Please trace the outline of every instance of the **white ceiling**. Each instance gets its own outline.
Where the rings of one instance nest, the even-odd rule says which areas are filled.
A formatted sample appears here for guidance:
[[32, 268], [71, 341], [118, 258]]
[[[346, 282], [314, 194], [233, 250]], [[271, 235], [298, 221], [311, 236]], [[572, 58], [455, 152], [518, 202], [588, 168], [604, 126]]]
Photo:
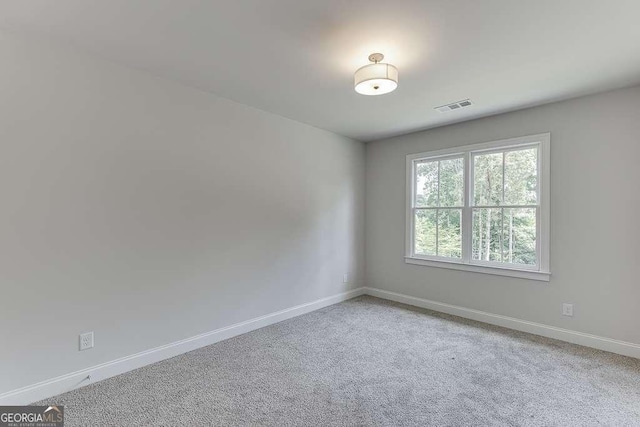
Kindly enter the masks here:
[[[54, 0], [0, 1], [0, 28], [55, 40], [114, 61], [188, 84], [233, 100], [360, 140], [371, 140], [623, 86], [640, 83], [640, 0], [631, 0], [269, 0]], [[381, 51], [400, 71], [400, 88], [391, 94], [369, 98], [353, 91], [353, 71], [367, 62], [368, 53]], [[471, 97], [475, 105], [460, 111], [439, 114], [433, 107]]]

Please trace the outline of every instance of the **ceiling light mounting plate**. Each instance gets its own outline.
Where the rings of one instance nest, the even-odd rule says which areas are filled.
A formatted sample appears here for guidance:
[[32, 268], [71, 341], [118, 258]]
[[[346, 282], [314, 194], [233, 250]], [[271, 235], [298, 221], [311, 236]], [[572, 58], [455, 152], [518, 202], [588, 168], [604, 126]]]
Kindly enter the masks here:
[[368, 60], [371, 62], [377, 63], [381, 62], [384, 58], [384, 55], [381, 53], [373, 53], [369, 55]]

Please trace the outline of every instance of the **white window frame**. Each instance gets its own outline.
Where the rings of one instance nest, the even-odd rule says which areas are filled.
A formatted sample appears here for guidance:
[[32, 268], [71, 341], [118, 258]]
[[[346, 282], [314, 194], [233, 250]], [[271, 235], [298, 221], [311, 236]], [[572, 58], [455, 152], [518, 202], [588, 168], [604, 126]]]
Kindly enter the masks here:
[[[550, 132], [451, 148], [447, 149], [406, 155], [406, 216], [405, 263], [452, 269], [545, 281], [550, 281], [549, 256], [550, 221], [549, 215], [550, 183]], [[472, 260], [472, 217], [474, 205], [472, 204], [474, 187], [472, 163], [474, 155], [521, 149], [529, 146], [538, 146], [538, 198], [536, 224], [536, 249], [537, 265], [533, 266], [510, 264], [494, 261]], [[464, 203], [462, 209], [462, 259], [415, 254], [414, 235], [415, 184], [415, 164], [420, 161], [431, 160], [440, 160], [462, 156], [464, 160]], [[506, 208], [510, 206], [500, 206]]]

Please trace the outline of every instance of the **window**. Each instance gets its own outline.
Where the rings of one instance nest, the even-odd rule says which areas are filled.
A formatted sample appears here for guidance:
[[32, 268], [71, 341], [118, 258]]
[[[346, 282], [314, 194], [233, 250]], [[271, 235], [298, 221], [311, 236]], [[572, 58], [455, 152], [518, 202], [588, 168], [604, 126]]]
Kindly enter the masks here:
[[550, 134], [541, 134], [407, 156], [407, 246], [405, 259], [407, 263], [449, 268], [549, 281], [548, 259], [549, 219], [549, 158]]

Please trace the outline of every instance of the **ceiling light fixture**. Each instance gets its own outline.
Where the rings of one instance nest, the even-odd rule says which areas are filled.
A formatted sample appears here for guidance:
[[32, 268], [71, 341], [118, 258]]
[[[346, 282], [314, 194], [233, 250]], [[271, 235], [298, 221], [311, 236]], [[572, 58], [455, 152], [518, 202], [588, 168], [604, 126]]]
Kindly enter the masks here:
[[357, 70], [354, 76], [355, 86], [355, 91], [364, 95], [381, 95], [391, 92], [397, 88], [398, 84], [398, 70], [394, 65], [379, 62], [384, 59], [384, 55], [380, 53], [374, 53], [368, 56], [368, 60], [374, 63], [362, 67]]

